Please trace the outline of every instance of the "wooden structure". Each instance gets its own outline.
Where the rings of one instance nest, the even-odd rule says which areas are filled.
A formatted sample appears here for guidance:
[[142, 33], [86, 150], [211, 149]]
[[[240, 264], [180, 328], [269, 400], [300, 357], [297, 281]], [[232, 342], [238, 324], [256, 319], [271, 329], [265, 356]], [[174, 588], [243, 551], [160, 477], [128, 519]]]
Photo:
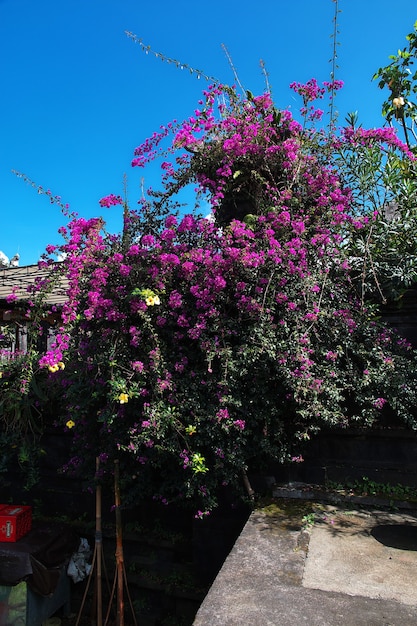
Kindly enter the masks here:
[[[40, 283], [48, 278], [53, 271], [54, 267], [41, 267], [37, 264], [20, 267], [0, 267], [0, 333], [6, 337], [0, 342], [0, 359], [5, 358], [6, 353], [25, 353], [27, 346], [27, 330], [31, 320], [27, 313], [27, 301], [31, 298], [30, 287]], [[57, 286], [53, 288], [46, 299], [45, 303], [48, 307], [52, 306], [58, 310], [45, 315], [45, 334], [42, 348], [46, 350], [54, 335], [54, 327], [59, 319], [59, 308], [66, 300], [66, 281], [62, 278]], [[13, 293], [17, 298], [12, 302], [8, 302], [7, 297]]]

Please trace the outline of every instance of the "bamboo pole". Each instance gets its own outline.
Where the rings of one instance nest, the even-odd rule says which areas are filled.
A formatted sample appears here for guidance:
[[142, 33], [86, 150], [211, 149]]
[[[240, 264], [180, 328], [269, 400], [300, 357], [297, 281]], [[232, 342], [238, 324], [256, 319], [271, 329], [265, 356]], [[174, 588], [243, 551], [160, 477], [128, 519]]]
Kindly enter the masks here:
[[[97, 611], [96, 615], [97, 621], [97, 626], [102, 626], [103, 623], [102, 618], [102, 557], [103, 553], [102, 534], [102, 500], [101, 485], [97, 483], [96, 490], [96, 521], [95, 544], [97, 554], [96, 569], [96, 596], [97, 604], [96, 602]], [[100, 461], [98, 456], [96, 459], [96, 476], [98, 473]]]
[[116, 591], [116, 626], [124, 626], [125, 622], [125, 610], [124, 593], [125, 591], [131, 611], [134, 626], [138, 626], [134, 610], [132, 599], [129, 590], [124, 560], [122, 534], [121, 508], [120, 489], [119, 460], [115, 460], [114, 479], [115, 503], [116, 531], [116, 553], [115, 551], [116, 563], [115, 576], [106, 618], [104, 626], [107, 626], [114, 596]]
[[124, 626], [124, 597], [123, 593], [124, 577], [124, 561], [122, 537], [122, 527], [120, 505], [120, 487], [119, 462], [116, 458], [115, 463], [115, 470], [114, 474], [115, 480], [115, 506], [116, 528], [116, 551], [115, 555], [116, 559], [117, 577], [117, 605], [116, 622], [117, 626]]
[[[102, 501], [101, 486], [97, 482], [96, 489], [96, 518], [95, 543], [91, 567], [78, 615], [75, 626], [79, 625], [90, 585], [94, 572], [95, 574], [95, 599], [95, 604], [92, 608], [92, 613], [91, 621], [98, 626], [103, 626], [102, 617], [102, 570], [103, 556], [102, 533]], [[96, 479], [98, 475], [99, 465], [99, 459], [97, 456], [96, 461]]]

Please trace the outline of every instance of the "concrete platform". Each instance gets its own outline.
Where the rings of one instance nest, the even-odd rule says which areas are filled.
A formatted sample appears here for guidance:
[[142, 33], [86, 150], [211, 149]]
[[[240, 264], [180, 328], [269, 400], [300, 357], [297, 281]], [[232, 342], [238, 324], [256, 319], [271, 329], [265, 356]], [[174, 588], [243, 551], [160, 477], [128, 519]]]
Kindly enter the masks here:
[[279, 625], [338, 626], [411, 626], [417, 623], [417, 511], [391, 512], [376, 509], [317, 503], [309, 501], [277, 499], [268, 506], [252, 514], [196, 615], [194, 626], [275, 626]]

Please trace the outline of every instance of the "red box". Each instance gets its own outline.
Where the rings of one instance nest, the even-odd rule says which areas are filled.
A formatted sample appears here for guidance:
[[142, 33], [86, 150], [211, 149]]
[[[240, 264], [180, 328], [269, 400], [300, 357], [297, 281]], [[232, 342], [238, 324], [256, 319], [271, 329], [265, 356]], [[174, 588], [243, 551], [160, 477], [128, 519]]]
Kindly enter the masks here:
[[12, 505], [0, 504], [0, 542], [16, 542], [31, 530], [32, 522], [32, 507], [23, 505]]

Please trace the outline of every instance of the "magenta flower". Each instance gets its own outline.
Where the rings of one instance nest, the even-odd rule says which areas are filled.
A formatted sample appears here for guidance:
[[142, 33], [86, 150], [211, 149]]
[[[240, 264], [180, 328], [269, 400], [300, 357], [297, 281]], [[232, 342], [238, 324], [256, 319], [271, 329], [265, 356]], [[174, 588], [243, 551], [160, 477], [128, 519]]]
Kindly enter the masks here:
[[111, 194], [107, 196], [100, 199], [99, 203], [101, 207], [105, 207], [110, 208], [110, 206], [117, 205], [121, 205], [123, 204], [123, 200], [120, 196], [116, 196], [113, 194]]
[[373, 403], [373, 406], [378, 409], [382, 409], [386, 403], [388, 401], [384, 398], [380, 397], [381, 398], [377, 398]]

